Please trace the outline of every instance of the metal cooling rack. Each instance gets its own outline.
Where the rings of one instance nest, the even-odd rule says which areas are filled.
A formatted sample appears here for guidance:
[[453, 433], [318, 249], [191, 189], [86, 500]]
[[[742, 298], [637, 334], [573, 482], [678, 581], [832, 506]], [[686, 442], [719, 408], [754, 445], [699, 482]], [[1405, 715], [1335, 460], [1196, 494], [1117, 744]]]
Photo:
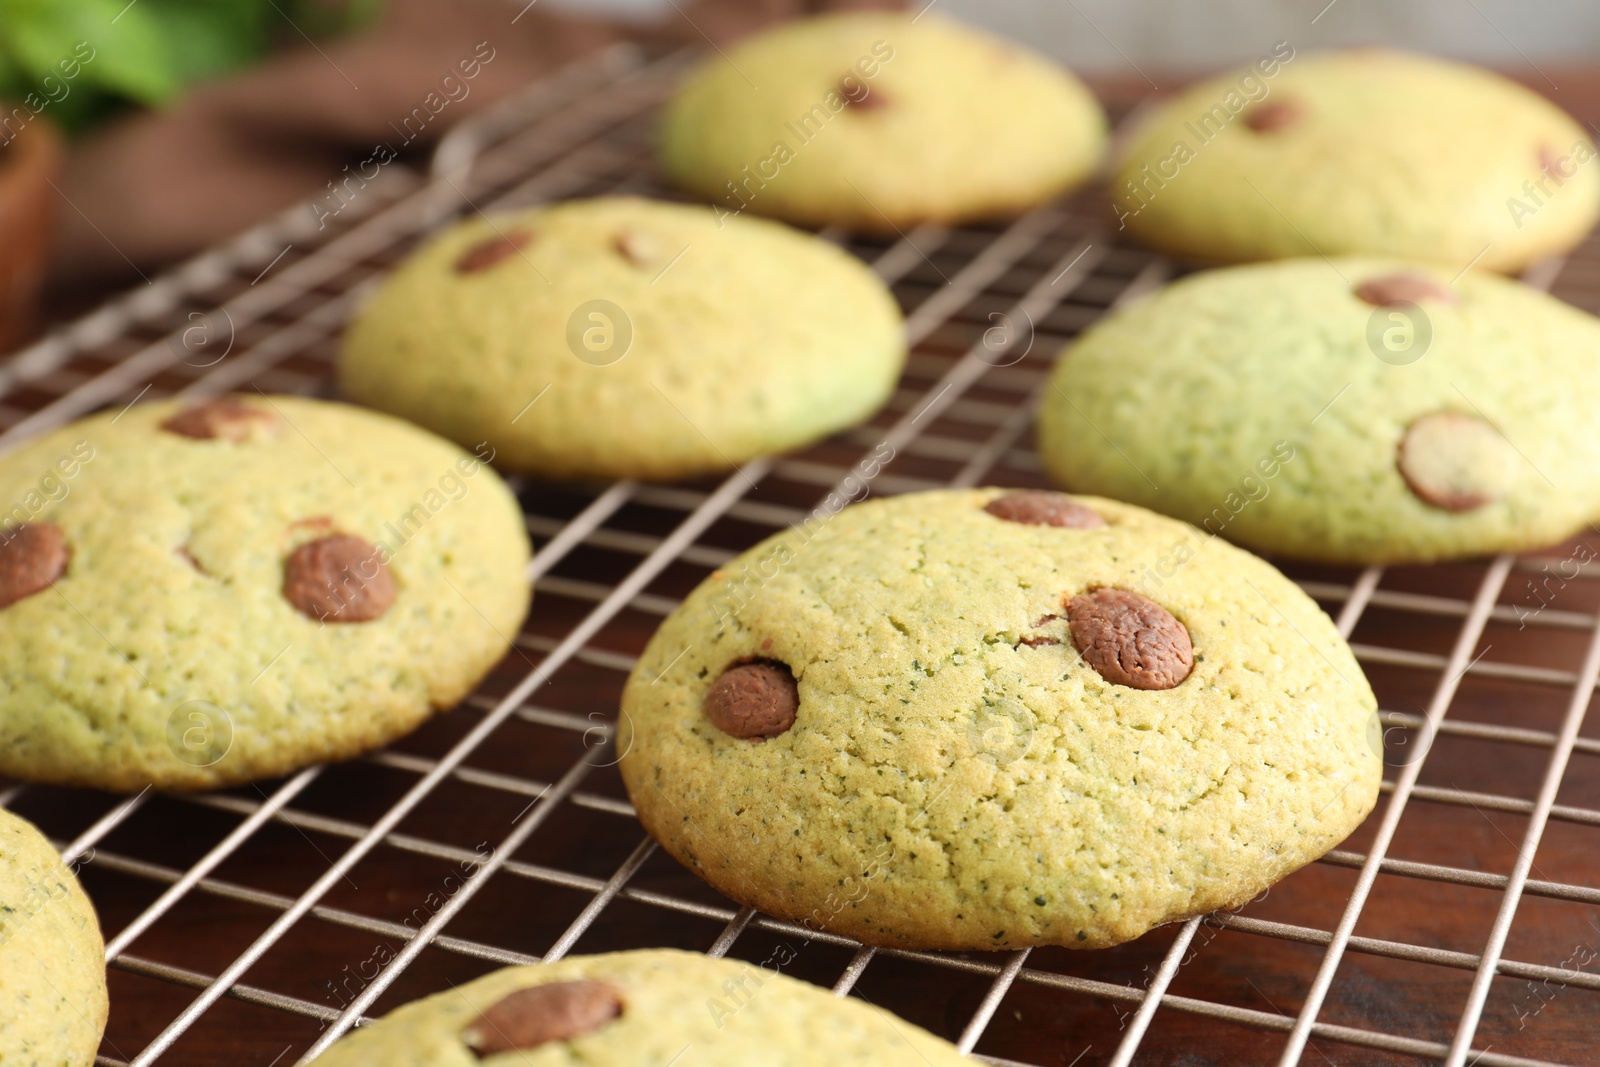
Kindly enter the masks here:
[[[1523, 587], [1564, 555], [1401, 570], [1287, 568], [1336, 618], [1378, 688], [1391, 751], [1384, 801], [1348, 843], [1241, 910], [1161, 929], [1130, 945], [1091, 954], [1045, 949], [998, 955], [878, 951], [733, 906], [664, 858], [640, 831], [613, 768], [609, 731], [622, 681], [657, 620], [710, 571], [762, 536], [804, 517], [866, 452], [888, 441], [898, 457], [873, 483], [880, 495], [941, 486], [1044, 484], [1029, 438], [1031, 405], [1058, 348], [1108, 309], [1161, 285], [1175, 270], [1153, 254], [1119, 245], [1091, 194], [994, 227], [920, 228], [884, 242], [823, 233], [867, 259], [903, 302], [913, 357], [891, 404], [869, 424], [789, 457], [756, 460], [720, 482], [555, 488], [515, 481], [535, 543], [536, 605], [515, 652], [463, 706], [388, 750], [272, 783], [209, 795], [124, 797], [25, 785], [0, 788], [0, 802], [41, 823], [77, 865], [106, 925], [114, 1007], [100, 1064], [295, 1062], [397, 1004], [506, 964], [626, 947], [673, 945], [760, 961], [777, 940], [803, 943], [791, 973], [874, 1002], [943, 1034], [987, 1062], [1051, 1064], [1208, 1063], [1207, 1050], [1227, 1049], [1226, 1062], [1532, 1064], [1593, 1062], [1600, 977], [1576, 948], [1600, 943], [1600, 860], [1592, 859], [1600, 817], [1600, 737], [1581, 732], [1600, 668], [1600, 583], [1579, 574], [1533, 614]], [[649, 158], [652, 113], [688, 61], [622, 47], [575, 66], [448, 137], [429, 176], [397, 169], [362, 190], [323, 230], [304, 206], [188, 263], [28, 349], [0, 369], [0, 448], [97, 409], [165, 396], [206, 396], [242, 387], [328, 396], [336, 335], [355, 302], [423, 235], [459, 215], [613, 191], [661, 194]], [[1530, 278], [1578, 303], [1600, 303], [1600, 253], [1593, 243]], [[1385, 1004], [1381, 991], [1434, 990], [1431, 1001]]]

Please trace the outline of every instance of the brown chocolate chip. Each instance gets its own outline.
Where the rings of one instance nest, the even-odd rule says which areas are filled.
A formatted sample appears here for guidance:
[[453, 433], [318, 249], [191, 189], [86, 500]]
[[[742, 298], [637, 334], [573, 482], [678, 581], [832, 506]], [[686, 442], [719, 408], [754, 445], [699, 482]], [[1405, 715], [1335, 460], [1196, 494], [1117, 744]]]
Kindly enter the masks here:
[[10, 528], [0, 529], [0, 609], [49, 588], [63, 574], [70, 559], [71, 550], [60, 527], [52, 523], [24, 523]]
[[285, 564], [282, 594], [291, 605], [310, 618], [330, 622], [365, 622], [381, 617], [395, 599], [395, 587], [377, 548], [359, 537], [335, 533], [303, 544], [290, 554]]
[[758, 660], [737, 665], [724, 672], [710, 688], [705, 699], [705, 713], [719, 729], [735, 737], [747, 739], [764, 739], [778, 736], [790, 729], [795, 721], [799, 701], [797, 684], [790, 669], [784, 664], [770, 660]]
[[280, 428], [280, 419], [274, 410], [247, 403], [236, 397], [224, 396], [184, 409], [161, 423], [161, 430], [198, 440], [220, 439], [235, 443], [245, 441], [258, 430], [274, 433]]
[[1259, 133], [1277, 132], [1296, 124], [1302, 116], [1304, 110], [1292, 100], [1277, 100], [1263, 103], [1249, 110], [1245, 116], [1245, 123], [1252, 130]]
[[1546, 142], [1540, 144], [1538, 154], [1541, 171], [1553, 176], [1560, 182], [1572, 176], [1572, 171], [1563, 166], [1563, 162], [1570, 163], [1556, 149]]
[[1037, 490], [1020, 490], [1005, 494], [990, 501], [983, 510], [1003, 520], [1024, 524], [1084, 529], [1103, 527], [1107, 524], [1099, 514], [1062, 493]]
[[1454, 305], [1458, 303], [1458, 297], [1454, 290], [1428, 276], [1412, 272], [1399, 272], [1368, 279], [1357, 286], [1354, 292], [1359, 299], [1373, 306], [1390, 307], [1421, 303], [1428, 301]]
[[576, 980], [528, 987], [511, 993], [483, 1012], [462, 1031], [463, 1042], [480, 1058], [511, 1051], [527, 1051], [551, 1042], [567, 1041], [596, 1031], [623, 1013], [621, 990], [608, 982], [592, 980]]
[[1480, 417], [1445, 410], [1420, 417], [1411, 423], [1397, 448], [1397, 468], [1413, 493], [1428, 504], [1453, 513], [1473, 510], [1506, 496], [1514, 485], [1518, 471], [1518, 455], [1498, 430]]
[[618, 252], [635, 267], [649, 267], [659, 260], [659, 248], [657, 242], [648, 235], [637, 231], [629, 230], [618, 234], [614, 240], [614, 246]]
[[1139, 593], [1104, 586], [1074, 597], [1066, 604], [1072, 641], [1087, 663], [1109, 682], [1144, 690], [1172, 689], [1188, 677], [1194, 663], [1191, 640], [1186, 627], [1161, 605]]
[[455, 269], [457, 273], [468, 274], [484, 271], [517, 254], [532, 241], [532, 233], [523, 229], [511, 229], [478, 242], [468, 247], [456, 260]]
[[881, 91], [874, 91], [869, 84], [848, 74], [838, 82], [837, 90], [844, 99], [847, 107], [863, 110], [876, 110], [885, 106], [887, 101]]

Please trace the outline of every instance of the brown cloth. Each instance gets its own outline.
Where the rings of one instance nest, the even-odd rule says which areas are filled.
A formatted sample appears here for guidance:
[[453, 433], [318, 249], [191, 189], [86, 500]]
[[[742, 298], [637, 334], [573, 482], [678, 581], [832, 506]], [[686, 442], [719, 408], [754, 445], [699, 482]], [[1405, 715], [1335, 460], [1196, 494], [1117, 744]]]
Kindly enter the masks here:
[[658, 25], [638, 26], [561, 14], [542, 6], [495, 0], [390, 0], [381, 24], [362, 34], [290, 48], [262, 66], [196, 88], [166, 110], [136, 113], [90, 134], [75, 145], [67, 165], [51, 277], [54, 287], [122, 285], [140, 280], [131, 264], [146, 272], [196, 252], [322, 190], [381, 143], [414, 149], [431, 145], [448, 127], [592, 50], [627, 38], [666, 46], [731, 40], [775, 20], [823, 9], [901, 5], [840, 0], [718, 0], [676, 6]]

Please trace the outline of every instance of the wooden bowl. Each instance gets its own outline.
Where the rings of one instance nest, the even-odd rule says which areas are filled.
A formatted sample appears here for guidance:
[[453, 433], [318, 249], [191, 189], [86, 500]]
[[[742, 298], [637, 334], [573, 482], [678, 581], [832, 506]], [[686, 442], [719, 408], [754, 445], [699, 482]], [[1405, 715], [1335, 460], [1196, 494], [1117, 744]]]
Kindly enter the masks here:
[[[29, 337], [34, 325], [38, 298], [51, 245], [58, 195], [52, 185], [60, 173], [64, 150], [61, 136], [43, 116], [34, 116], [24, 125], [0, 125], [0, 352], [11, 350]], [[0, 118], [29, 115], [26, 109], [0, 105]]]

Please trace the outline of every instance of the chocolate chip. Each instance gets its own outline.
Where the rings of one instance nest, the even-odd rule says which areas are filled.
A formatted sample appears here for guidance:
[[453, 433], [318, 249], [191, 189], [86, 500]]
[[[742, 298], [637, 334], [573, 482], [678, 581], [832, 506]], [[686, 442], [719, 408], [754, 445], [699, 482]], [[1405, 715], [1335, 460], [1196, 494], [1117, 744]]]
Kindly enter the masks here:
[[1017, 523], [1083, 529], [1103, 527], [1107, 524], [1102, 516], [1065, 494], [1039, 490], [1021, 490], [1008, 493], [992, 500], [983, 509], [997, 518]]
[[862, 110], [876, 110], [885, 106], [887, 102], [881, 91], [875, 91], [865, 81], [857, 79], [851, 75], [847, 75], [838, 82], [837, 90], [845, 100], [846, 106]]
[[764, 739], [779, 736], [791, 728], [795, 720], [799, 701], [797, 684], [790, 669], [778, 661], [758, 660], [730, 667], [710, 688], [705, 699], [705, 713], [719, 729], [735, 737], [749, 739]]
[[619, 253], [633, 265], [637, 267], [648, 267], [660, 260], [658, 243], [648, 235], [640, 232], [630, 230], [618, 234], [614, 240], [614, 246]]
[[161, 429], [182, 436], [200, 440], [220, 439], [235, 443], [245, 441], [258, 431], [275, 434], [280, 427], [280, 419], [274, 410], [247, 403], [236, 397], [224, 396], [184, 409], [161, 423]]
[[1458, 303], [1458, 296], [1454, 290], [1428, 276], [1412, 272], [1399, 272], [1368, 279], [1357, 286], [1354, 292], [1359, 299], [1373, 306], [1390, 307], [1421, 303], [1428, 301], [1454, 305]]
[[1563, 158], [1559, 151], [1547, 143], [1540, 143], [1538, 154], [1541, 171], [1555, 177], [1559, 182], [1571, 176], [1572, 171], [1563, 167], [1563, 162], [1571, 162]]
[[1484, 419], [1458, 412], [1445, 411], [1425, 415], [1411, 422], [1397, 449], [1397, 466], [1411, 491], [1424, 502], [1449, 512], [1472, 511], [1505, 496], [1514, 485], [1518, 471], [1518, 457], [1503, 435]]
[[70, 559], [71, 550], [60, 527], [52, 523], [24, 523], [10, 528], [0, 529], [0, 609], [47, 589], [62, 576]]
[[527, 1051], [552, 1042], [567, 1041], [594, 1032], [622, 1014], [623, 1004], [620, 990], [610, 983], [593, 980], [577, 980], [534, 986], [513, 992], [483, 1012], [462, 1031], [463, 1042], [480, 1058], [511, 1051]]
[[1087, 663], [1109, 682], [1144, 690], [1172, 689], [1188, 677], [1194, 663], [1191, 640], [1186, 627], [1161, 605], [1139, 593], [1104, 586], [1074, 597], [1066, 605], [1072, 641]]
[[330, 622], [369, 622], [383, 615], [395, 599], [395, 587], [377, 548], [359, 537], [335, 533], [303, 544], [290, 554], [285, 564], [282, 594], [291, 605], [310, 618]]
[[532, 240], [532, 233], [524, 229], [512, 229], [483, 240], [468, 247], [456, 260], [455, 269], [457, 273], [468, 274], [484, 271], [521, 252]]
[[1261, 133], [1277, 132], [1296, 124], [1302, 116], [1303, 110], [1298, 104], [1289, 100], [1279, 100], [1263, 103], [1249, 110], [1245, 116], [1245, 123], [1251, 130]]

